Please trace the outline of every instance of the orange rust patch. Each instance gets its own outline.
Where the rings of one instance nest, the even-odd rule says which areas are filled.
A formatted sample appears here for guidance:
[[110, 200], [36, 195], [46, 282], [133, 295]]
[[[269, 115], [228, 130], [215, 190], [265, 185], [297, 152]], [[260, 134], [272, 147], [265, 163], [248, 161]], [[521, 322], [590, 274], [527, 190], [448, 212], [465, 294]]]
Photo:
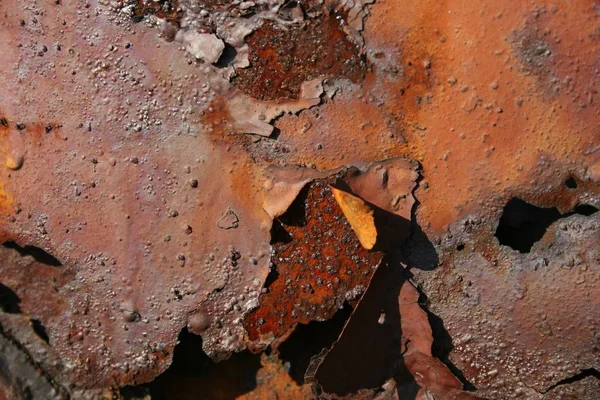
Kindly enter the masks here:
[[6, 213], [10, 212], [13, 201], [12, 195], [6, 191], [4, 187], [4, 183], [0, 180], [0, 210], [2, 213]]
[[231, 116], [227, 108], [226, 102], [223, 97], [216, 97], [209, 107], [204, 113], [201, 118], [201, 124], [209, 129], [209, 136], [216, 142], [222, 142], [225, 137], [227, 137], [229, 132], [231, 131], [230, 126]]
[[375, 226], [374, 213], [373, 209], [369, 207], [366, 202], [358, 197], [344, 191], [332, 188], [332, 192], [342, 211], [357, 235], [361, 244], [367, 249], [372, 249], [376, 242], [377, 238], [377, 231]]
[[366, 65], [360, 56], [358, 47], [348, 39], [342, 28], [344, 20], [341, 15], [333, 13], [317, 19], [308, 21], [304, 27], [295, 27], [283, 29], [270, 22], [266, 23], [249, 37], [247, 43], [250, 49], [250, 67], [239, 71], [237, 76], [233, 81], [236, 86], [249, 95], [261, 100], [290, 99], [297, 99], [300, 95], [301, 84], [306, 81], [320, 77], [348, 78], [356, 83], [364, 78]]
[[325, 320], [331, 318], [346, 300], [352, 303], [360, 298], [382, 256], [381, 252], [369, 252], [362, 247], [350, 225], [346, 220], [335, 200], [327, 181], [316, 181], [303, 190], [296, 202], [280, 220], [275, 222], [273, 233], [275, 240], [273, 247], [272, 261], [276, 266], [276, 279], [271, 283], [267, 282], [268, 292], [260, 298], [260, 306], [247, 317], [245, 326], [252, 341], [272, 333], [276, 337], [282, 337], [299, 323], [305, 324], [314, 320]]
[[282, 361], [278, 359], [275, 355], [266, 356], [264, 353], [261, 357], [261, 362], [262, 368], [258, 371], [256, 376], [257, 380], [261, 382], [255, 389], [238, 397], [237, 400], [269, 400], [278, 398], [295, 399], [305, 399], [313, 397], [310, 385], [299, 385], [291, 378]]

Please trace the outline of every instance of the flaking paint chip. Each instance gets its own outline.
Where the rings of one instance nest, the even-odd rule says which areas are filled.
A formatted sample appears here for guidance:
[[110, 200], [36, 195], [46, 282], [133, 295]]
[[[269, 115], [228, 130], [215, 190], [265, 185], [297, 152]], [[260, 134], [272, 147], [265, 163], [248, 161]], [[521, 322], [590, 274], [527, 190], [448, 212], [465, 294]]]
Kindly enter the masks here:
[[195, 57], [195, 58], [203, 60], [205, 63], [212, 64], [217, 62], [223, 53], [225, 46], [224, 42], [220, 38], [213, 34], [203, 33], [199, 33], [195, 31], [188, 31], [179, 35], [178, 38], [184, 45], [187, 51]]
[[374, 217], [374, 210], [362, 199], [349, 193], [332, 187], [331, 189], [337, 202], [350, 225], [356, 234], [362, 246], [369, 250], [373, 248], [377, 240], [377, 232]]

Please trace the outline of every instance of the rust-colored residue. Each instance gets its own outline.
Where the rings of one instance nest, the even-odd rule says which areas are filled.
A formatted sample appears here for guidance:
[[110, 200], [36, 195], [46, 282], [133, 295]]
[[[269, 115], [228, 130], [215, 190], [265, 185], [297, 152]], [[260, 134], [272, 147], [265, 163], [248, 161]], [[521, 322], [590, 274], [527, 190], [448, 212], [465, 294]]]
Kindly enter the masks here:
[[[361, 272], [370, 273], [379, 256], [361, 248], [329, 192], [327, 181], [310, 187], [303, 225], [281, 218], [289, 243], [271, 241], [271, 220], [285, 211], [301, 184], [356, 165], [369, 184], [341, 176], [358, 197], [402, 219], [383, 230], [374, 207], [378, 239], [388, 234], [394, 255], [403, 257], [432, 314], [425, 319], [412, 300], [364, 314], [370, 325], [358, 323], [370, 297], [386, 296], [371, 282], [344, 333], [346, 343], [330, 370], [340, 379], [355, 379], [343, 349], [349, 349], [365, 373], [364, 381], [342, 391], [372, 389], [376, 398], [415, 398], [414, 385], [427, 385], [432, 393], [415, 396], [442, 398], [431, 384], [440, 366], [406, 353], [389, 364], [371, 363], [358, 353], [370, 347], [357, 339], [376, 340], [385, 329], [405, 339], [434, 346], [431, 355], [448, 364], [466, 387], [487, 398], [556, 398], [578, 386], [576, 399], [600, 399], [600, 394], [582, 392], [598, 369], [599, 284], [598, 275], [600, 152], [598, 92], [600, 85], [600, 17], [597, 1], [466, 1], [281, 0], [233, 2], [227, 0], [79, 2], [8, 0], [0, 3], [0, 87], [0, 240], [40, 249], [59, 260], [62, 266], [42, 265], [16, 248], [0, 248], [0, 288], [22, 314], [0, 314], [0, 378], [33, 398], [48, 398], [48, 390], [34, 392], [24, 365], [73, 392], [69, 397], [92, 398], [79, 389], [109, 389], [151, 381], [169, 368], [182, 328], [201, 334], [201, 348], [187, 348], [191, 358], [205, 356], [220, 360], [247, 347], [261, 351], [272, 338], [281, 342], [294, 324], [330, 316], [342, 302], [360, 297]], [[292, 102], [231, 101], [249, 96], [267, 100], [298, 96], [299, 83], [313, 76], [331, 81], [340, 76], [361, 82], [328, 82], [322, 88], [329, 98], [300, 112], [286, 111]], [[219, 66], [199, 63], [176, 34], [211, 32], [231, 47]], [[363, 170], [369, 164], [404, 158], [418, 161], [421, 178], [413, 200], [412, 173], [400, 174], [395, 186], [392, 168]], [[365, 376], [397, 365], [401, 360], [412, 373], [390, 394], [388, 383]], [[30, 349], [33, 318], [43, 325], [50, 343], [45, 354]], [[215, 391], [233, 388], [242, 378], [223, 367], [223, 380], [210, 376]], [[294, 398], [287, 384], [279, 385], [255, 372], [257, 386], [269, 385], [279, 398]], [[327, 393], [337, 393], [337, 382], [327, 382], [324, 368], [317, 378]], [[415, 310], [412, 321], [432, 324], [431, 329], [409, 329], [411, 318], [404, 310]], [[41, 357], [65, 368], [64, 376], [37, 362]], [[343, 266], [328, 276], [326, 256]], [[10, 339], [21, 344], [30, 355], [4, 345]], [[533, 240], [526, 223], [539, 214]], [[244, 118], [255, 128], [258, 134], [237, 127]], [[341, 20], [327, 11], [336, 8], [348, 13]], [[266, 282], [271, 260], [278, 275]], [[408, 231], [412, 235], [399, 252], [397, 246]], [[192, 398], [211, 396], [199, 386]], [[322, 264], [311, 259], [312, 251], [321, 253]], [[251, 365], [259, 367], [259, 357], [250, 357]], [[360, 58], [368, 57], [368, 74]], [[243, 70], [246, 54], [252, 64]], [[242, 74], [230, 83], [232, 71]], [[276, 259], [269, 259], [273, 242]]]
[[266, 23], [248, 38], [247, 43], [250, 49], [250, 67], [239, 71], [233, 83], [244, 92], [260, 100], [291, 99], [299, 99], [301, 83], [320, 77], [348, 78], [354, 82], [363, 80], [366, 66], [360, 55], [358, 47], [348, 39], [342, 28], [344, 19], [339, 14], [330, 14], [316, 20], [307, 21], [306, 25], [284, 29], [270, 22]]
[[327, 181], [316, 181], [305, 188], [299, 199], [285, 215], [275, 222], [272, 260], [275, 265], [276, 279], [268, 287], [268, 292], [260, 298], [260, 307], [249, 315], [245, 325], [252, 340], [271, 334], [277, 337], [281, 337], [291, 330], [298, 323], [307, 323], [314, 320], [325, 320], [331, 318], [346, 300], [352, 303], [360, 298], [381, 258], [381, 252], [369, 252], [361, 246], [354, 232], [344, 217], [332, 194]]
[[205, 127], [206, 126], [208, 136], [215, 142], [233, 142], [227, 138], [230, 137], [229, 133], [232, 131], [230, 123], [231, 117], [226, 104], [223, 98], [217, 97], [205, 111], [203, 111], [200, 119]]
[[237, 398], [237, 400], [265, 400], [281, 398], [294, 399], [303, 399], [310, 398], [311, 392], [309, 385], [298, 385], [290, 376], [286, 370], [281, 360], [278, 359], [276, 355], [271, 355], [267, 356], [263, 354], [261, 357], [261, 369], [257, 370], [256, 379], [262, 383], [253, 390]]

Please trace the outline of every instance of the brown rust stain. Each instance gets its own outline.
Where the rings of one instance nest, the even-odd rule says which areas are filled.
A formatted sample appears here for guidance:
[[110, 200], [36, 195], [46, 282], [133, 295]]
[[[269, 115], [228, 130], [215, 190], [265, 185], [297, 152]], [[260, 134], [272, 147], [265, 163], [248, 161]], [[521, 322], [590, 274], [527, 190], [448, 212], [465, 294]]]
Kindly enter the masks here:
[[267, 283], [267, 292], [260, 297], [260, 307], [248, 315], [245, 324], [250, 339], [254, 340], [271, 335], [277, 338], [287, 335], [298, 323], [306, 324], [311, 321], [329, 319], [348, 301], [353, 304], [360, 298], [382, 256], [381, 252], [369, 252], [362, 247], [351, 227], [344, 217], [331, 192], [330, 184], [324, 179], [309, 184], [289, 211], [274, 223], [273, 234], [274, 238], [272, 260], [274, 267], [273, 273], [274, 280]]
[[45, 325], [53, 318], [59, 317], [66, 307], [66, 299], [59, 294], [59, 290], [74, 278], [75, 272], [72, 268], [64, 267], [53, 260], [48, 261], [48, 257], [44, 257], [39, 249], [32, 250], [27, 247], [22, 247], [12, 241], [0, 246], [0, 257], [3, 261], [2, 284], [6, 286], [18, 296], [19, 300], [18, 306], [21, 312], [41, 321]]
[[238, 71], [233, 83], [244, 92], [259, 100], [298, 99], [302, 83], [319, 77], [346, 78], [359, 83], [364, 77], [366, 65], [360, 54], [358, 46], [351, 42], [343, 30], [344, 16], [339, 13], [333, 12], [329, 14], [324, 14], [318, 19], [307, 20], [305, 25], [283, 28], [271, 22], [267, 22], [247, 38], [247, 43], [250, 49], [250, 67]]
[[222, 97], [216, 97], [207, 109], [202, 111], [200, 121], [205, 128], [207, 134], [214, 142], [219, 143], [227, 142], [229, 144], [234, 144], [236, 141], [230, 136], [234, 131], [231, 126], [231, 116], [226, 103], [226, 99]]
[[16, 172], [23, 167], [28, 146], [40, 146], [45, 137], [52, 134], [51, 138], [58, 138], [59, 130], [63, 125], [55, 122], [32, 122], [19, 120], [15, 120], [0, 111], [0, 166], [6, 171], [4, 176], [0, 175], [0, 210], [8, 214], [14, 213], [13, 207], [14, 203], [13, 195], [5, 189], [6, 183], [11, 179], [20, 179]]

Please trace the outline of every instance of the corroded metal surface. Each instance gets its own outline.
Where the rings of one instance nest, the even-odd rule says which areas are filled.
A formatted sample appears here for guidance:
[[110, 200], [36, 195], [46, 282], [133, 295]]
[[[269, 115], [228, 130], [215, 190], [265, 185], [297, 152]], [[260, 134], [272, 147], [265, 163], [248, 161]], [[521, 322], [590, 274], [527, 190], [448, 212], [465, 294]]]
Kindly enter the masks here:
[[[275, 221], [272, 230], [273, 252], [271, 256], [273, 276], [265, 283], [266, 293], [259, 298], [260, 306], [249, 314], [245, 324], [250, 341], [286, 338], [298, 323], [306, 324], [313, 320], [328, 320], [347, 302], [353, 306], [357, 304], [368, 285], [375, 269], [380, 263], [384, 249], [388, 249], [395, 242], [401, 242], [409, 235], [411, 210], [414, 203], [412, 193], [417, 175], [413, 164], [402, 160], [390, 160], [374, 164], [363, 173], [355, 169], [343, 172], [340, 176], [317, 180], [307, 185], [287, 211]], [[371, 217], [378, 234], [377, 238], [367, 250], [357, 236], [356, 227], [347, 221], [332, 192], [337, 186], [363, 197], [374, 210]], [[393, 231], [391, 239], [384, 234]], [[291, 299], [282, 303], [281, 299]]]
[[[448, 369], [442, 362], [431, 356], [433, 338], [427, 315], [418, 302], [420, 295], [416, 288], [405, 279], [403, 265], [386, 265], [379, 268], [370, 283], [369, 288], [351, 317], [338, 341], [329, 349], [313, 359], [308, 378], [316, 383], [316, 390], [321, 398], [354, 397], [355, 393], [363, 392], [366, 399], [367, 390], [377, 393], [379, 388], [384, 387], [388, 393], [382, 394], [379, 398], [395, 398], [399, 397], [473, 399], [479, 398], [462, 391], [462, 384]], [[344, 370], [344, 374], [340, 374], [339, 370]]]
[[[275, 275], [272, 282], [265, 285], [268, 292], [259, 298], [260, 306], [249, 314], [245, 325], [251, 340], [258, 340], [261, 336], [272, 335], [277, 338], [287, 335], [299, 323], [306, 324], [313, 320], [325, 320], [330, 318], [348, 301], [355, 304], [365, 290], [375, 269], [378, 265], [382, 256], [380, 252], [369, 252], [362, 247], [336, 203], [327, 182], [318, 181], [308, 185], [301, 197], [296, 210], [292, 209], [287, 212], [295, 215], [287, 215], [274, 225], [272, 262]], [[286, 298], [293, 299], [292, 301], [280, 301]]]
[[[486, 246], [476, 241], [483, 236], [475, 230], [460, 239], [465, 246], [436, 271], [432, 283], [423, 283], [423, 290], [428, 293], [431, 310], [443, 319], [449, 334], [454, 338], [451, 359], [470, 382], [490, 399], [511, 394], [535, 398], [547, 392], [557, 383], [579, 375], [584, 370], [598, 368], [597, 345], [597, 323], [600, 316], [597, 305], [600, 294], [598, 282], [598, 247], [600, 228], [598, 215], [590, 217], [574, 215], [554, 223], [540, 242], [536, 243], [530, 253], [520, 253], [507, 247]], [[596, 395], [600, 386], [596, 385]]]
[[[355, 309], [335, 345], [329, 343], [310, 366], [312, 383], [290, 382], [276, 353], [253, 372], [261, 381], [299, 399], [319, 386], [326, 394], [365, 398], [464, 396], [463, 387], [490, 398], [598, 398], [598, 214], [600, 203], [600, 150], [598, 92], [600, 85], [600, 4], [594, 1], [497, 2], [356, 0], [226, 2], [222, 1], [10, 1], [0, 4], [0, 87], [0, 240], [9, 244], [1, 250], [2, 346], [38, 391], [54, 378], [57, 395], [108, 396], [105, 390], [152, 381], [169, 367], [182, 329], [202, 337], [201, 350], [217, 362], [247, 348], [257, 351], [284, 343], [298, 323], [329, 319], [346, 299]], [[359, 372], [352, 388], [339, 384], [327, 364], [352, 370], [334, 350], [376, 331], [382, 325], [396, 340], [399, 353], [379, 365], [404, 364], [404, 375], [394, 377], [393, 370]], [[373, 268], [384, 253], [396, 270], [388, 278], [416, 302], [408, 278], [421, 292], [422, 307], [407, 307], [400, 291], [367, 298]], [[29, 320], [49, 339], [38, 343], [61, 368], [45, 367], [28, 354]], [[286, 226], [286, 212], [306, 187], [311, 201], [305, 226]], [[401, 298], [396, 323], [380, 324], [381, 314], [367, 305]], [[352, 219], [339, 196], [334, 200], [328, 184], [359, 200], [367, 217]], [[321, 292], [315, 270], [328, 264], [341, 266], [326, 272], [340, 282]], [[20, 397], [10, 369], [3, 376], [1, 396]], [[306, 272], [297, 263], [318, 247], [321, 254]], [[371, 229], [365, 237], [378, 240], [372, 251], [359, 246], [363, 229]], [[293, 236], [287, 244], [276, 242], [279, 223]], [[246, 396], [268, 397], [277, 392], [247, 387]], [[423, 306], [432, 312], [425, 324]]]

